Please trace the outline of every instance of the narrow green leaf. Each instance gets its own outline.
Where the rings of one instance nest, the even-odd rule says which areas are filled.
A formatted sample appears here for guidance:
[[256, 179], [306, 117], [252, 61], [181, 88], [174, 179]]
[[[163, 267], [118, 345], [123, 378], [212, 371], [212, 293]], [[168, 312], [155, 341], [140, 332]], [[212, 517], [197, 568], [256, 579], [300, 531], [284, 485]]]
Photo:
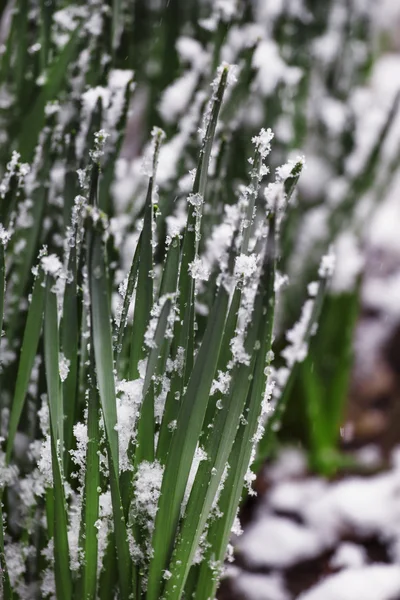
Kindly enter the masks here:
[[72, 600], [72, 583], [69, 562], [70, 558], [69, 551], [67, 529], [67, 516], [64, 491], [60, 466], [60, 459], [57, 450], [57, 442], [52, 435], [55, 428], [50, 417], [51, 435], [51, 454], [52, 458], [54, 506], [54, 568], [56, 587], [57, 599], [62, 600]]
[[[274, 408], [273, 413], [269, 416], [262, 439], [260, 441], [257, 450], [257, 457], [252, 466], [253, 471], [256, 473], [260, 468], [265, 460], [269, 455], [274, 438], [274, 434], [280, 427], [282, 420], [293, 385], [298, 375], [301, 363], [295, 362], [290, 372], [288, 379], [282, 392]], [[322, 278], [319, 283], [318, 291], [314, 301], [313, 307], [303, 341], [304, 344], [308, 345], [309, 341], [317, 326], [321, 312], [328, 282], [326, 278]]]
[[151, 562], [148, 584], [147, 600], [159, 600], [162, 575], [170, 556], [180, 513], [181, 505], [198, 439], [200, 434], [207, 405], [210, 388], [217, 364], [228, 304], [228, 292], [222, 284], [210, 315], [207, 328], [195, 362], [181, 406], [176, 429], [172, 441], [165, 468], [153, 539], [154, 556]]
[[126, 327], [128, 312], [136, 282], [138, 270], [142, 236], [140, 235], [135, 250], [130, 269], [127, 282], [126, 290], [124, 294], [120, 319], [115, 336], [115, 351], [117, 359], [118, 371], [120, 375], [122, 358], [121, 354], [123, 350], [124, 341], [124, 335]]
[[30, 377], [36, 354], [42, 326], [45, 297], [44, 274], [40, 267], [34, 284], [30, 306], [28, 312], [21, 350], [13, 400], [11, 408], [9, 427], [7, 439], [6, 458], [7, 465], [10, 461], [15, 437], [23, 408]]
[[2, 334], [4, 311], [5, 285], [6, 287], [5, 266], [5, 250], [4, 245], [0, 242], [0, 335]]
[[153, 209], [152, 205], [153, 183], [153, 178], [150, 178], [147, 195], [144, 222], [141, 238], [141, 244], [139, 262], [137, 289], [134, 311], [131, 340], [131, 345], [129, 361], [129, 379], [135, 379], [139, 376], [138, 365], [139, 361], [144, 358], [144, 337], [149, 321], [151, 308], [153, 304], [153, 258], [152, 237]]
[[180, 533], [169, 569], [173, 576], [166, 581], [165, 596], [172, 599], [177, 600], [181, 598], [192, 561], [223, 478], [227, 463], [237, 432], [241, 417], [248, 418], [243, 413], [249, 389], [253, 388], [254, 417], [252, 423], [254, 430], [257, 423], [257, 417], [261, 411], [261, 403], [265, 385], [265, 373], [266, 357], [271, 345], [274, 310], [274, 291], [276, 254], [275, 245], [275, 217], [273, 213], [269, 219], [269, 230], [262, 270], [255, 300], [255, 304], [249, 331], [246, 337], [245, 346], [247, 352], [251, 357], [250, 366], [241, 363], [233, 370], [230, 394], [226, 397], [217, 413], [209, 436], [203, 445], [208, 459], [201, 462], [198, 469], [185, 513]]
[[154, 443], [155, 431], [154, 408], [154, 394], [150, 393], [150, 388], [153, 376], [155, 372], [161, 347], [164, 340], [168, 323], [168, 319], [171, 308], [171, 300], [167, 299], [162, 307], [155, 332], [150, 354], [148, 359], [143, 387], [143, 400], [138, 427], [137, 439], [138, 441], [136, 449], [135, 458], [136, 465], [143, 460], [154, 461]]
[[[187, 220], [182, 247], [181, 261], [179, 281], [178, 310], [180, 317], [176, 322], [174, 333], [173, 350], [173, 359], [177, 356], [178, 348], [183, 348], [185, 364], [183, 371], [184, 376], [178, 379], [182, 380], [170, 386], [175, 392], [181, 393], [183, 385], [187, 383], [193, 364], [194, 312], [194, 281], [189, 271], [189, 267], [196, 257], [198, 246], [201, 212], [201, 206], [195, 206], [189, 203]], [[228, 66], [222, 70], [217, 90], [213, 98], [211, 111], [199, 156], [192, 193], [194, 197], [198, 194], [201, 204], [204, 200], [207, 182], [209, 163], [219, 114], [227, 84], [228, 72]]]
[[88, 223], [88, 263], [89, 285], [91, 304], [91, 322], [97, 381], [107, 440], [107, 448], [109, 459], [109, 468], [116, 543], [118, 559], [118, 569], [122, 600], [128, 600], [130, 594], [131, 576], [131, 562], [128, 545], [126, 525], [121, 504], [121, 499], [119, 485], [119, 454], [118, 445], [116, 401], [111, 325], [111, 313], [109, 293], [108, 276], [104, 252], [103, 227], [100, 214], [100, 220], [95, 224], [89, 216]]
[[98, 532], [95, 525], [99, 515], [99, 489], [100, 481], [99, 458], [99, 441], [100, 437], [99, 426], [99, 402], [94, 369], [94, 357], [92, 352], [91, 361], [91, 375], [88, 402], [88, 418], [87, 422], [88, 432], [88, 439], [86, 459], [85, 487], [84, 492], [83, 527], [82, 545], [84, 560], [82, 580], [83, 580], [83, 600], [89, 600], [96, 598], [97, 578], [98, 539], [97, 538]]
[[144, 337], [150, 318], [150, 311], [154, 301], [153, 268], [153, 192], [159, 151], [164, 134], [161, 129], [155, 129], [153, 133], [154, 145], [153, 165], [152, 174], [149, 181], [145, 206], [143, 229], [141, 233], [141, 243], [139, 261], [137, 289], [134, 311], [129, 362], [129, 379], [135, 379], [139, 376], [138, 363], [145, 357]]
[[22, 122], [19, 143], [20, 150], [23, 160], [31, 161], [38, 138], [39, 134], [43, 127], [45, 122], [45, 105], [51, 100], [55, 99], [58, 95], [61, 89], [69, 66], [77, 54], [79, 37], [79, 27], [71, 35], [70, 39], [56, 58], [49, 67], [45, 83], [32, 108], [25, 117]]
[[1, 569], [0, 576], [2, 580], [0, 584], [0, 591], [2, 591], [3, 596], [3, 600], [14, 600], [14, 595], [11, 586], [8, 571], [7, 565], [5, 557], [4, 546], [4, 529], [3, 510], [3, 506], [2, 501], [3, 489], [0, 492], [0, 567]]
[[63, 406], [61, 384], [59, 372], [59, 336], [58, 319], [57, 298], [55, 293], [52, 289], [55, 283], [54, 277], [48, 274], [46, 285], [46, 297], [44, 317], [44, 354], [47, 388], [49, 407], [54, 443], [60, 442], [60, 448], [63, 448], [63, 429], [64, 425], [63, 420]]
[[68, 373], [66, 378], [62, 383], [62, 388], [64, 423], [65, 467], [66, 476], [69, 472], [70, 456], [69, 451], [72, 446], [73, 425], [74, 425], [77, 412], [78, 378], [79, 323], [79, 317], [78, 304], [80, 296], [77, 287], [77, 272], [76, 245], [71, 246], [68, 264], [68, 270], [69, 276], [65, 285], [62, 314], [61, 327], [61, 346], [64, 357], [68, 362]]
[[54, 508], [54, 566], [56, 583], [57, 597], [63, 600], [72, 600], [72, 583], [69, 562], [69, 552], [67, 530], [67, 518], [62, 469], [60, 465], [60, 453], [63, 446], [63, 412], [60, 377], [59, 372], [59, 338], [58, 319], [57, 298], [53, 288], [55, 280], [51, 274], [47, 274], [46, 281], [46, 296], [44, 316], [44, 355], [48, 400], [49, 404], [51, 449], [53, 480]]

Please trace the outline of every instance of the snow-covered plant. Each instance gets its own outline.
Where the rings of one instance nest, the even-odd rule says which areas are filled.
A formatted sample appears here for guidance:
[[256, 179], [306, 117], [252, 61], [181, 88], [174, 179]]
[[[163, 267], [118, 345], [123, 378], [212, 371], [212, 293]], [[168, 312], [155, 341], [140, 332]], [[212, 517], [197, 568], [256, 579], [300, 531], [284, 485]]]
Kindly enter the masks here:
[[[314, 1], [273, 3], [228, 0], [206, 1], [135, 2], [92, 0], [86, 3], [21, 1], [2, 4], [0, 74], [0, 366], [0, 539], [1, 595], [6, 599], [57, 598], [170, 600], [214, 598], [233, 532], [238, 533], [237, 513], [244, 490], [250, 491], [256, 468], [270, 451], [295, 382], [304, 367], [320, 333], [315, 334], [334, 265], [329, 248], [345, 225], [358, 233], [360, 225], [347, 218], [358, 200], [372, 189], [384, 138], [396, 114], [393, 107], [368, 155], [357, 158], [357, 137], [349, 94], [369, 62], [368, 3], [354, 1], [354, 13], [345, 2], [326, 2], [322, 13]], [[325, 181], [309, 196], [307, 185], [298, 186], [306, 162], [299, 148], [328, 167], [333, 190], [341, 192], [327, 201]], [[354, 26], [359, 48], [344, 79], [335, 56], [345, 50], [349, 25]], [[318, 398], [308, 390], [310, 418], [317, 419]], [[330, 424], [330, 444], [335, 444], [340, 414]], [[281, 297], [275, 320], [275, 296]]]

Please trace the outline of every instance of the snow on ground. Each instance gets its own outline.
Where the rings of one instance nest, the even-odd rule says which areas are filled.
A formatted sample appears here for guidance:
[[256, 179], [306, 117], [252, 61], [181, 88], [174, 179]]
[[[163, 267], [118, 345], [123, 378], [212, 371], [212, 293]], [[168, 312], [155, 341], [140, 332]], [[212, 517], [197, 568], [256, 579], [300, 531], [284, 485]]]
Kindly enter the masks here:
[[[237, 566], [229, 571], [236, 591], [248, 600], [359, 600], [398, 600], [400, 596], [400, 448], [392, 452], [391, 469], [371, 475], [353, 476], [330, 482], [315, 476], [305, 476], [303, 455], [296, 450], [285, 451], [279, 462], [266, 471], [267, 492], [260, 500], [253, 520], [237, 540], [236, 548]], [[295, 597], [289, 590], [292, 586], [287, 578], [289, 570], [303, 564], [307, 570], [307, 561], [319, 561], [325, 565], [321, 573], [316, 572], [314, 584], [307, 591]], [[384, 550], [381, 564], [369, 555], [368, 542], [373, 538]]]

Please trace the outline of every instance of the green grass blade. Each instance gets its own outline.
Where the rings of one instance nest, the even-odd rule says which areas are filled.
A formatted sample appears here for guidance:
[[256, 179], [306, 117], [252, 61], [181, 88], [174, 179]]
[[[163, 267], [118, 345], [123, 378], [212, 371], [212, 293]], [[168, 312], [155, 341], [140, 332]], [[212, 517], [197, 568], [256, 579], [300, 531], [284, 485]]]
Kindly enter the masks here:
[[63, 414], [61, 388], [59, 369], [59, 338], [58, 319], [57, 298], [53, 288], [55, 281], [54, 277], [49, 273], [46, 278], [46, 295], [44, 317], [44, 355], [48, 400], [49, 404], [50, 422], [51, 451], [53, 478], [54, 510], [54, 564], [57, 596], [63, 600], [72, 600], [72, 584], [69, 563], [69, 552], [67, 530], [67, 516], [61, 463], [61, 451], [63, 447]]
[[69, 40], [60, 53], [49, 67], [46, 81], [32, 108], [25, 117], [22, 122], [19, 140], [19, 147], [23, 159], [28, 161], [32, 160], [33, 153], [38, 139], [39, 133], [42, 129], [45, 123], [45, 105], [51, 100], [57, 97], [62, 87], [67, 71], [68, 67], [77, 55], [79, 36], [79, 27], [72, 34]]
[[[180, 387], [186, 384], [193, 365], [193, 353], [189, 353], [190, 345], [193, 341], [194, 323], [194, 281], [189, 270], [189, 266], [195, 259], [198, 247], [198, 238], [201, 215], [201, 206], [194, 206], [189, 203], [187, 220], [182, 247], [179, 287], [178, 306], [180, 318], [176, 323], [174, 334], [173, 352], [175, 359], [178, 347], [184, 348], [185, 363], [184, 378]], [[208, 175], [209, 163], [219, 114], [227, 84], [228, 72], [228, 67], [223, 67], [217, 89], [213, 98], [211, 111], [199, 156], [192, 193], [199, 198], [202, 204], [204, 200]]]
[[4, 525], [3, 514], [2, 491], [1, 489], [0, 498], [0, 565], [1, 571], [0, 576], [2, 580], [0, 587], [3, 594], [3, 600], [14, 600], [14, 595], [11, 587], [6, 560], [5, 561], [4, 544]]
[[54, 569], [57, 595], [57, 599], [62, 600], [72, 600], [72, 585], [69, 561], [69, 551], [67, 531], [67, 516], [64, 491], [60, 467], [59, 457], [56, 446], [57, 443], [53, 436], [53, 432], [54, 428], [51, 422], [51, 447], [53, 478], [54, 510]]
[[70, 458], [69, 451], [72, 447], [73, 431], [73, 426], [75, 422], [77, 408], [78, 384], [78, 362], [79, 340], [79, 317], [78, 304], [80, 295], [77, 288], [77, 273], [76, 246], [71, 246], [68, 264], [68, 272], [70, 276], [66, 281], [64, 294], [61, 327], [61, 346], [63, 354], [68, 363], [69, 370], [66, 378], [62, 383], [63, 408], [64, 420], [65, 472], [67, 476], [69, 472]]
[[[275, 437], [275, 433], [280, 427], [285, 410], [295, 381], [299, 374], [301, 363], [295, 362], [290, 372], [288, 379], [282, 392], [276, 403], [273, 413], [269, 416], [262, 439], [260, 441], [257, 450], [257, 457], [252, 466], [253, 471], [256, 473], [260, 468], [265, 460], [269, 456]], [[321, 313], [328, 281], [327, 278], [322, 278], [319, 283], [318, 291], [314, 301], [313, 307], [306, 330], [303, 341], [307, 346], [311, 337], [317, 326]]]
[[44, 316], [44, 355], [48, 398], [52, 430], [52, 434], [55, 441], [59, 441], [61, 450], [63, 447], [63, 406], [61, 384], [59, 372], [59, 336], [58, 319], [57, 298], [55, 293], [52, 289], [55, 283], [55, 279], [50, 274], [47, 275], [46, 296]]
[[268, 237], [262, 270], [255, 300], [255, 305], [250, 327], [246, 340], [246, 349], [251, 358], [250, 365], [240, 364], [234, 369], [230, 393], [225, 399], [217, 413], [209, 436], [203, 447], [208, 459], [200, 463], [184, 517], [179, 539], [176, 545], [170, 569], [172, 575], [166, 583], [165, 596], [174, 600], [181, 598], [192, 561], [213, 506], [235, 438], [250, 386], [253, 391], [251, 398], [254, 412], [252, 423], [254, 430], [257, 423], [257, 418], [261, 411], [261, 403], [266, 381], [265, 368], [267, 354], [271, 347], [272, 331], [274, 316], [274, 292], [276, 252], [275, 247], [275, 216], [271, 214]]
[[99, 515], [99, 489], [100, 481], [99, 458], [99, 442], [100, 438], [99, 423], [99, 402], [94, 369], [94, 358], [92, 352], [91, 361], [91, 375], [88, 402], [88, 418], [87, 422], [88, 432], [88, 439], [86, 459], [85, 487], [84, 494], [83, 527], [83, 551], [84, 561], [82, 578], [83, 600], [89, 600], [96, 598], [98, 546], [97, 536], [98, 532], [95, 525]]
[[44, 71], [47, 67], [50, 49], [51, 41], [51, 33], [52, 19], [54, 7], [53, 3], [49, 3], [44, 0], [40, 0], [40, 42], [41, 46], [40, 51], [41, 65], [41, 70]]
[[[115, 336], [116, 341], [115, 344], [115, 350], [118, 364], [122, 360], [121, 354], [123, 350], [124, 341], [124, 336], [129, 308], [131, 302], [134, 289], [136, 284], [139, 265], [139, 260], [141, 249], [141, 233], [136, 246], [129, 273], [126, 290], [123, 299], [121, 314], [120, 319]], [[118, 371], [120, 371], [119, 367]]]
[[103, 229], [101, 222], [96, 224], [88, 221], [88, 267], [91, 308], [92, 343], [93, 342], [96, 370], [96, 374], [106, 434], [109, 463], [110, 480], [118, 561], [118, 569], [122, 600], [128, 600], [130, 592], [131, 571], [131, 562], [127, 538], [126, 524], [123, 514], [119, 485], [119, 462], [118, 435], [115, 428], [117, 424], [116, 397], [114, 378], [114, 369], [111, 324], [111, 313], [109, 293], [108, 274], [106, 264], [104, 243], [102, 239]]
[[9, 427], [7, 438], [6, 459], [6, 463], [10, 462], [14, 441], [24, 404], [27, 390], [38, 346], [42, 326], [45, 298], [44, 273], [40, 267], [34, 283], [31, 302], [28, 312], [21, 350], [13, 400], [11, 408]]
[[152, 237], [153, 209], [152, 205], [153, 185], [153, 178], [150, 178], [147, 195], [144, 222], [141, 239], [141, 244], [139, 260], [138, 277], [131, 338], [131, 346], [129, 360], [129, 379], [135, 379], [139, 376], [138, 365], [139, 361], [144, 358], [145, 353], [144, 344], [144, 337], [150, 318], [150, 311], [153, 304], [153, 258]]
[[170, 299], [167, 299], [162, 308], [158, 321], [150, 354], [148, 359], [143, 387], [143, 400], [138, 428], [137, 438], [138, 442], [135, 455], [135, 462], [138, 463], [144, 460], [150, 461], [154, 461], [154, 443], [155, 431], [154, 408], [154, 394], [150, 393], [150, 386], [154, 375], [167, 328], [169, 315], [172, 303]]
[[6, 272], [5, 265], [5, 248], [3, 244], [4, 243], [0, 243], [0, 335], [2, 334], [4, 313], [4, 307], [5, 291], [6, 283], [5, 270]]
[[153, 165], [152, 174], [149, 181], [145, 206], [143, 229], [141, 235], [141, 243], [139, 261], [137, 289], [134, 311], [129, 362], [129, 379], [135, 379], [139, 376], [138, 363], [145, 357], [144, 337], [150, 318], [150, 311], [154, 301], [153, 262], [153, 221], [154, 217], [153, 204], [153, 194], [157, 165], [159, 151], [164, 134], [160, 128], [153, 131], [154, 147]]
[[210, 388], [217, 364], [228, 304], [228, 293], [222, 284], [210, 315], [204, 338], [197, 355], [192, 373], [183, 399], [178, 417], [178, 423], [172, 441], [166, 464], [163, 480], [153, 539], [154, 556], [151, 562], [148, 584], [147, 600], [158, 600], [163, 572], [169, 559], [181, 508], [181, 504], [184, 494], [192, 461], [200, 434], [207, 405]]

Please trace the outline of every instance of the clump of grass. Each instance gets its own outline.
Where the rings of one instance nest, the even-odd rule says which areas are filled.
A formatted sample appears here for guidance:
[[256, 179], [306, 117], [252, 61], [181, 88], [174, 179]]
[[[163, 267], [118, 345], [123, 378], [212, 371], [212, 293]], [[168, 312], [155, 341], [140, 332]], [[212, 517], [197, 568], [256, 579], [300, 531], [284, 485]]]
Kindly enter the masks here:
[[[237, 531], [237, 510], [264, 458], [270, 455], [295, 383], [303, 381], [309, 417], [317, 433], [311, 444], [315, 467], [329, 471], [331, 462], [323, 459], [335, 445], [348, 369], [348, 353], [353, 311], [343, 340], [339, 339], [342, 375], [332, 389], [332, 420], [323, 418], [319, 400], [320, 344], [333, 339], [322, 307], [332, 272], [333, 257], [325, 253], [360, 195], [369, 189], [381, 154], [382, 134], [341, 200], [324, 216], [329, 225], [314, 257], [298, 251], [297, 233], [310, 210], [296, 194], [305, 159], [294, 154], [284, 166], [277, 167], [284, 154], [304, 144], [314, 147], [319, 125], [303, 110], [306, 99], [313, 96], [314, 65], [307, 60], [310, 43], [328, 27], [325, 14], [315, 16], [318, 27], [309, 31], [306, 50], [288, 54], [287, 27], [303, 32], [304, 21], [292, 12], [275, 15], [271, 32], [260, 34], [249, 6], [236, 11], [227, 2], [207, 3], [167, 3], [170, 8], [136, 1], [133, 21], [125, 3], [64, 4], [61, 9], [30, 1], [2, 9], [8, 29], [0, 70], [3, 102], [0, 199], [0, 316], [4, 333], [1, 346], [1, 501], [0, 553], [3, 598], [142, 598], [147, 600], [214, 597], [227, 555], [232, 528]], [[259, 84], [269, 35], [290, 64], [272, 84]], [[283, 117], [293, 125], [290, 144], [264, 127], [264, 109], [274, 122]], [[274, 301], [284, 278], [276, 269], [293, 271], [294, 257], [301, 263], [282, 301], [277, 321]], [[141, 170], [128, 132], [132, 126], [149, 145], [139, 143]], [[258, 102], [263, 122], [258, 129], [245, 118]], [[286, 323], [293, 323], [293, 302], [298, 323], [289, 329], [279, 363], [272, 352], [281, 349]], [[311, 372], [305, 361], [309, 347], [318, 368]], [[200, 29], [198, 40], [181, 34], [192, 26]], [[343, 176], [342, 149], [336, 158], [337, 173]], [[317, 278], [304, 305], [306, 281]], [[385, 135], [394, 117], [396, 103], [382, 129]], [[344, 307], [332, 301], [328, 308], [335, 315]], [[238, 64], [238, 69], [222, 61], [228, 53]], [[164, 18], [159, 39], [151, 29]], [[319, 319], [327, 325], [314, 337]], [[301, 67], [305, 81], [293, 77]], [[333, 76], [324, 85], [331, 88], [336, 80]], [[366, 28], [356, 34], [366, 41]], [[330, 145], [323, 149], [330, 161]], [[286, 101], [296, 91], [293, 105]]]

